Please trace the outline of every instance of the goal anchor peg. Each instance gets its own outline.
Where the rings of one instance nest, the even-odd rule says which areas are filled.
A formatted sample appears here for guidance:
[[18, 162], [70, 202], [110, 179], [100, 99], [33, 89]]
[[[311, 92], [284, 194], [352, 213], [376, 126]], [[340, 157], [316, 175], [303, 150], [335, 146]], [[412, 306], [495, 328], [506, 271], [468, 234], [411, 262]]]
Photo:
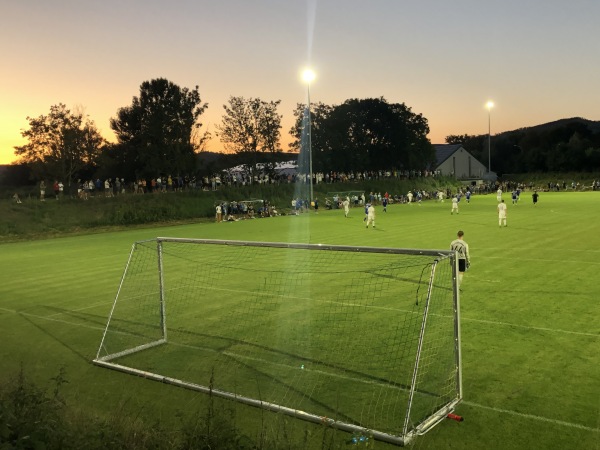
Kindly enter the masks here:
[[451, 413], [450, 412], [447, 416], [448, 419], [454, 420], [458, 422], [460, 422], [464, 421], [464, 418], [461, 416]]

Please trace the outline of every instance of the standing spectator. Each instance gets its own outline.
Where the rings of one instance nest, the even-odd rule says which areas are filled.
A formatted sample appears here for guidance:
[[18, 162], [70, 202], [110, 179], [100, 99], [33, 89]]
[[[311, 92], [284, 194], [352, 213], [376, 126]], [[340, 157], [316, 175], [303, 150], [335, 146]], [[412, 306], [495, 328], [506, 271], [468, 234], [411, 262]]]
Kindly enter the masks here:
[[63, 195], [64, 189], [64, 185], [61, 180], [60, 182], [59, 180], [58, 184], [59, 192], [59, 197], [62, 197]]
[[467, 243], [463, 240], [464, 233], [461, 229], [457, 233], [457, 239], [453, 240], [450, 245], [450, 250], [457, 252], [458, 264], [458, 275], [459, 287], [462, 283], [464, 273], [470, 266], [470, 260], [469, 247]]
[[507, 226], [507, 207], [503, 200], [499, 203], [497, 208], [498, 212], [498, 219], [499, 227], [501, 227], [503, 222], [505, 227]]
[[112, 197], [112, 192], [110, 183], [110, 179], [105, 179], [104, 183], [104, 187], [105, 197]]
[[55, 180], [53, 184], [53, 189], [55, 196], [56, 200], [60, 199], [59, 198], [59, 189], [58, 180]]
[[40, 190], [40, 201], [45, 201], [46, 185], [45, 181], [43, 180], [42, 179], [39, 186]]

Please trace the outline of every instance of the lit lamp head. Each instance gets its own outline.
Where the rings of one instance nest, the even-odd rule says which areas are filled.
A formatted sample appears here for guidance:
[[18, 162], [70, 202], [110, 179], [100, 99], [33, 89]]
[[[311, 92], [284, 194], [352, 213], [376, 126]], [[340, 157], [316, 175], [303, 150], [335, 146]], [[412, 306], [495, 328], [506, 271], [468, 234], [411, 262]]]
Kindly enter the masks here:
[[305, 69], [302, 74], [302, 76], [303, 80], [307, 83], [310, 83], [315, 79], [316, 75], [311, 69]]
[[487, 109], [490, 110], [494, 107], [494, 103], [492, 101], [488, 101], [486, 104]]

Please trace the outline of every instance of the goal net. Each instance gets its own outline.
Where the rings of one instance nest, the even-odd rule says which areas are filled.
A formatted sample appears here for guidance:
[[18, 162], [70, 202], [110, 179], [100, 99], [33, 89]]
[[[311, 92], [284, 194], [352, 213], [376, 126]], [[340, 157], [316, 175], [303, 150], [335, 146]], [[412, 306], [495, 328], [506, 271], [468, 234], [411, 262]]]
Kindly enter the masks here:
[[359, 206], [363, 206], [361, 196], [366, 193], [363, 191], [334, 191], [326, 193], [326, 199], [330, 201], [333, 207], [333, 209], [337, 209], [341, 207], [341, 203], [347, 198], [349, 199], [349, 206], [352, 207]]
[[451, 413], [462, 397], [458, 290], [455, 283], [457, 266], [454, 253], [447, 251], [167, 238], [158, 238], [133, 244], [94, 364], [226, 398], [404, 446]]

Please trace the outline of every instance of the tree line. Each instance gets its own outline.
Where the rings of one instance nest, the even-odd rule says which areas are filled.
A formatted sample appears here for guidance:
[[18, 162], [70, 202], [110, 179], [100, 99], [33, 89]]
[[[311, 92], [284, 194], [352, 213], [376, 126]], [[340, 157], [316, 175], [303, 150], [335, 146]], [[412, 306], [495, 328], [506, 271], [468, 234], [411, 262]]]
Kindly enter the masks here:
[[[30, 127], [21, 133], [28, 143], [15, 147], [18, 165], [26, 166], [33, 179], [48, 178], [62, 180], [67, 186], [81, 179], [118, 177], [130, 180], [168, 174], [205, 176], [215, 165], [201, 163], [199, 156], [206, 148], [207, 142], [214, 137], [203, 126], [201, 119], [208, 106], [202, 100], [197, 86], [192, 89], [181, 87], [166, 79], [161, 78], [143, 82], [138, 95], [134, 96], [130, 105], [119, 108], [109, 124], [118, 141], [110, 143], [101, 136], [94, 122], [80, 110], [71, 110], [64, 104], [52, 105], [49, 114], [27, 118]], [[298, 104], [294, 112], [295, 123], [289, 131], [294, 140], [287, 151], [299, 153], [299, 169], [308, 172], [308, 158], [314, 157], [314, 171], [356, 171], [380, 169], [424, 169], [434, 161], [434, 150], [427, 137], [429, 129], [426, 119], [403, 104], [390, 104], [383, 98], [371, 99], [351, 99], [339, 105], [311, 104], [309, 112], [307, 105]], [[268, 156], [282, 153], [280, 101], [265, 101], [261, 99], [231, 96], [225, 105], [221, 123], [216, 126], [215, 137], [219, 139], [227, 152], [251, 168], [260, 162], [274, 160]]]
[[[109, 122], [117, 141], [109, 144], [100, 134], [94, 122], [80, 110], [69, 110], [65, 104], [52, 105], [47, 115], [28, 117], [29, 127], [21, 133], [28, 143], [15, 147], [19, 175], [27, 172], [32, 179], [58, 179], [69, 185], [80, 179], [120, 177], [129, 180], [168, 175], [207, 176], [219, 165], [203, 162], [201, 157], [211, 139], [218, 138], [231, 157], [223, 158], [245, 165], [250, 172], [257, 164], [277, 160], [273, 156], [282, 154], [280, 100], [273, 101], [232, 96], [223, 107], [222, 122], [216, 126], [215, 137], [204, 128], [201, 119], [208, 106], [202, 100], [197, 86], [192, 89], [181, 87], [163, 77], [143, 82], [130, 105], [119, 108]], [[434, 170], [435, 150], [428, 138], [429, 128], [427, 119], [403, 103], [391, 103], [381, 98], [349, 99], [337, 106], [321, 103], [297, 104], [293, 112], [295, 120], [289, 132], [293, 139], [287, 151], [298, 153], [299, 170], [307, 174], [312, 165], [313, 172], [391, 170]], [[493, 170], [498, 173], [597, 170], [600, 166], [600, 124], [582, 119], [572, 119], [491, 136], [490, 150]], [[460, 143], [485, 165], [488, 158], [488, 135], [447, 135], [446, 143]]]

